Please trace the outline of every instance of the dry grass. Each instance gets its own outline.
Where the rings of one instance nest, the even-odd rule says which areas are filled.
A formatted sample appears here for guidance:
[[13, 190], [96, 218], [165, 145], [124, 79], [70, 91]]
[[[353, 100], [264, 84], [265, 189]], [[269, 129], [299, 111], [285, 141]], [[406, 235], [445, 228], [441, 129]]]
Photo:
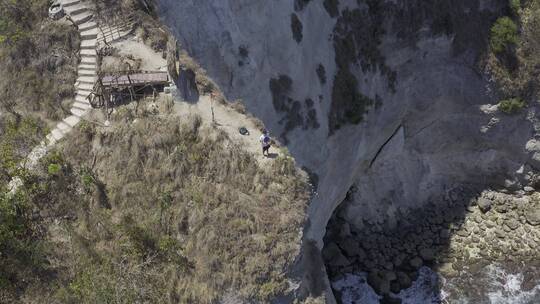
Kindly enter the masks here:
[[[260, 168], [256, 160], [229, 139], [225, 133], [201, 128], [201, 121], [197, 116], [180, 123], [176, 117], [128, 118], [136, 116], [128, 110], [122, 113], [131, 122], [117, 126], [111, 131], [98, 130], [86, 124], [70, 138], [65, 146], [65, 156], [71, 164], [79, 163], [80, 171], [91, 176], [91, 185], [87, 185], [88, 202], [78, 220], [72, 224], [72, 235], [76, 235], [84, 246], [71, 243], [76, 250], [70, 257], [73, 270], [70, 284], [57, 293], [57, 297], [83, 303], [104, 302], [166, 302], [165, 297], [174, 302], [189, 303], [213, 303], [231, 289], [242, 298], [264, 300], [288, 289], [285, 273], [298, 252], [308, 193], [305, 178], [299, 174], [290, 157], [277, 158], [270, 168]], [[114, 300], [120, 294], [123, 300]], [[128, 288], [134, 283], [137, 288]]]
[[[58, 120], [63, 118], [68, 111], [62, 108], [61, 101], [74, 95], [74, 90], [73, 86], [76, 76], [77, 55], [79, 43], [79, 39], [75, 27], [56, 23], [41, 14], [46, 11], [46, 1], [32, 1], [32, 6], [25, 13], [30, 16], [12, 17], [31, 20], [25, 27], [26, 34], [22, 35], [17, 41], [10, 44], [0, 44], [0, 69], [2, 73], [0, 77], [0, 109], [18, 115], [30, 113], [38, 113], [44, 118], [50, 120]], [[29, 1], [24, 0], [16, 4], [22, 6]]]

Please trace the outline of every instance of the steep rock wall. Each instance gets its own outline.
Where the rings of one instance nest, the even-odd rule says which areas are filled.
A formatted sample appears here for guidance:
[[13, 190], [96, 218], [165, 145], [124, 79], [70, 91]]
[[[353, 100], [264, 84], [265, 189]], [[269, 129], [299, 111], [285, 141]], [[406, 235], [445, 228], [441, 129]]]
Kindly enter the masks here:
[[[313, 240], [318, 248], [322, 248], [326, 225], [334, 210], [354, 184], [355, 198], [346, 207], [347, 221], [360, 225], [362, 218], [392, 217], [399, 208], [417, 208], [463, 184], [508, 186], [518, 188], [533, 181], [527, 178], [535, 165], [525, 147], [535, 133], [535, 109], [530, 107], [528, 116], [502, 116], [493, 105], [497, 98], [477, 63], [486, 46], [489, 25], [505, 10], [505, 1], [489, 0], [465, 1], [378, 1], [200, 0], [196, 1], [158, 0], [159, 15], [188, 52], [195, 57], [231, 100], [241, 98], [249, 111], [263, 120], [272, 133], [283, 140], [298, 162], [312, 173], [318, 188], [309, 210], [309, 223], [304, 236], [306, 247]], [[311, 270], [303, 264], [312, 282], [318, 280], [318, 267], [311, 265]], [[323, 285], [311, 282], [307, 289], [324, 289]]]

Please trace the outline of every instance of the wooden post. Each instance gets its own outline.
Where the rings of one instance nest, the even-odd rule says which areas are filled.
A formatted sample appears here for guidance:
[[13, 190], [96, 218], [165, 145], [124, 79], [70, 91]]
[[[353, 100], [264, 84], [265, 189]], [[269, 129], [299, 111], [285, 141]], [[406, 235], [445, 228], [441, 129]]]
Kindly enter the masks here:
[[212, 92], [210, 96], [211, 100], [211, 109], [212, 121], [212, 125], [215, 126], [216, 122], [215, 123], [214, 108], [214, 100], [215, 94], [213, 93]]
[[178, 79], [179, 75], [176, 64], [177, 62], [178, 54], [177, 56], [178, 50], [177, 52], [178, 45], [177, 41], [171, 33], [168, 33], [168, 38], [166, 55], [167, 59], [167, 66], [169, 74], [175, 84]]

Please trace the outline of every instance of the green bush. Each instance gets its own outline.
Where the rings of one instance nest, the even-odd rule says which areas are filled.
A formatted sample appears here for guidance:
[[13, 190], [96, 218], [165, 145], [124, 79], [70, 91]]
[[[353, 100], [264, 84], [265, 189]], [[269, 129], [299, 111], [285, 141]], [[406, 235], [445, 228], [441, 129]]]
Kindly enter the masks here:
[[519, 10], [521, 7], [521, 0], [509, 0], [509, 5], [511, 9], [514, 14], [518, 14]]
[[508, 17], [500, 17], [495, 23], [491, 29], [491, 34], [490, 43], [492, 50], [496, 55], [502, 53], [510, 47], [516, 45], [519, 41], [518, 31], [518, 27], [512, 19]]
[[512, 114], [517, 112], [523, 108], [524, 108], [526, 104], [522, 99], [518, 98], [511, 98], [509, 99], [503, 100], [499, 102], [499, 109], [503, 112], [507, 114]]
[[92, 175], [85, 173], [81, 176], [81, 178], [82, 182], [85, 187], [89, 187], [94, 183], [94, 179]]
[[53, 163], [48, 165], [48, 174], [51, 175], [55, 176], [59, 174], [61, 170], [61, 165]]

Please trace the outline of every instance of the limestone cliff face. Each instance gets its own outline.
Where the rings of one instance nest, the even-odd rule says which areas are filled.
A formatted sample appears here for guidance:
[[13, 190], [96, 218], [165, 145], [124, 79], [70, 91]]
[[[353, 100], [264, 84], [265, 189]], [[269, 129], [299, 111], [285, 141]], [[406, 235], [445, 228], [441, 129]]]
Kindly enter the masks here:
[[[420, 207], [438, 197], [451, 194], [464, 185], [478, 190], [498, 186], [517, 189], [536, 182], [532, 170], [540, 165], [534, 160], [535, 142], [530, 140], [537, 134], [536, 108], [531, 106], [526, 115], [506, 116], [497, 111], [498, 94], [491, 86], [479, 63], [485, 50], [490, 24], [505, 11], [505, 1], [491, 0], [434, 1], [308, 0], [158, 0], [159, 16], [171, 29], [184, 48], [197, 60], [231, 100], [242, 99], [248, 110], [263, 121], [274, 135], [281, 138], [299, 163], [312, 173], [318, 189], [309, 209], [309, 224], [305, 231], [305, 242], [313, 241], [321, 249], [328, 219], [353, 187], [355, 194], [342, 212], [349, 223], [360, 226], [363, 219], [396, 217], [400, 210]], [[307, 287], [319, 286], [312, 282]]]

